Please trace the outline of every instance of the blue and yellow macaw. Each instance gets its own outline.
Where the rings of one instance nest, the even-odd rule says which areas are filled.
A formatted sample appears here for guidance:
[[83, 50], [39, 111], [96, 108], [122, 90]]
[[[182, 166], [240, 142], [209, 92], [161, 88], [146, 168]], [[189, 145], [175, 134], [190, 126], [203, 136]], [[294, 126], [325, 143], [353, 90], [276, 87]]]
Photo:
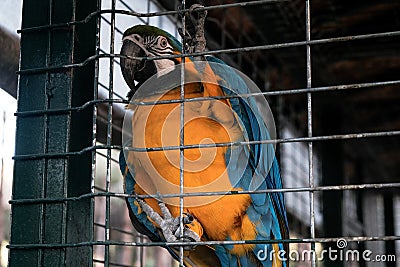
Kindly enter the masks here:
[[[190, 266], [288, 266], [281, 251], [289, 252], [286, 243], [262, 242], [289, 238], [288, 225], [283, 197], [283, 193], [264, 193], [260, 194], [228, 194], [203, 202], [199, 201], [205, 196], [184, 197], [184, 215], [189, 218], [185, 223], [185, 240], [194, 241], [206, 241], [210, 240], [225, 241], [250, 241], [237, 244], [218, 244], [210, 246], [200, 245], [185, 252], [184, 265]], [[184, 188], [199, 188], [217, 181], [215, 191], [236, 191], [247, 190], [251, 191], [282, 188], [278, 164], [274, 154], [271, 158], [271, 145], [254, 142], [250, 145], [230, 146], [217, 146], [205, 148], [184, 149]], [[254, 99], [232, 98], [220, 98], [211, 102], [193, 101], [185, 103], [184, 117], [189, 119], [185, 121], [184, 132], [184, 144], [188, 145], [248, 141], [257, 141], [270, 139], [269, 132], [262, 120]], [[133, 195], [179, 193], [165, 188], [169, 185], [180, 185], [179, 150], [155, 151], [144, 151], [126, 150], [120, 153], [120, 167], [124, 177], [125, 193]], [[150, 106], [129, 104], [127, 108], [135, 111], [129, 121], [132, 125], [128, 130], [133, 137], [123, 147], [155, 147], [179, 145], [180, 101]], [[127, 198], [131, 221], [139, 232], [146, 235], [153, 241], [170, 241], [179, 240], [179, 225], [175, 220], [180, 214], [179, 202], [172, 199], [136, 198]], [[196, 69], [196, 65], [192, 66], [191, 73], [198, 73], [205, 71], [214, 83], [198, 82], [184, 85], [185, 98], [211, 97], [250, 93], [248, 86], [241, 77], [222, 61], [212, 56], [206, 56], [202, 70]], [[170, 34], [156, 27], [144, 25], [137, 25], [124, 32], [121, 54], [131, 57], [149, 57], [181, 54], [182, 46], [179, 41]], [[153, 75], [158, 78], [166, 77], [174, 67], [183, 62], [181, 57], [170, 58], [165, 59], [149, 60], [138, 60], [130, 58], [121, 58], [121, 68], [124, 78], [131, 90], [129, 98]], [[157, 81], [149, 94], [141, 94], [140, 101], [168, 100], [180, 100], [181, 88], [177, 86], [167, 90], [162, 84], [157, 88]], [[175, 228], [164, 229], [166, 221], [175, 222]], [[166, 247], [174, 257], [178, 257], [176, 247]], [[193, 62], [192, 58], [186, 56], [185, 63]], [[266, 257], [265, 253], [273, 250], [272, 257]], [[196, 169], [196, 164], [204, 164], [203, 160], [208, 163]], [[242, 154], [247, 156], [244, 163], [241, 157]], [[159, 181], [159, 176], [163, 178], [167, 183]], [[235, 88], [235, 94], [228, 88]], [[168, 83], [168, 79], [164, 79], [164, 83]]]

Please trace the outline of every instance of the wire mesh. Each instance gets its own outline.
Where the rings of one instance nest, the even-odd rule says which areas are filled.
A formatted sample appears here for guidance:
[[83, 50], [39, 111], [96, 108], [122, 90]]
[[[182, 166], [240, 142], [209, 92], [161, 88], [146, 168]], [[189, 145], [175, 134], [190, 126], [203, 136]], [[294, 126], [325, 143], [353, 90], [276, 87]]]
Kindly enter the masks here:
[[[134, 24], [152, 24], [177, 35], [177, 27], [186, 27], [185, 16], [180, 20], [178, 15], [189, 10], [186, 1], [163, 4], [151, 0], [132, 3], [120, 0], [98, 0], [98, 9], [80, 20], [58, 23], [50, 20], [49, 24], [22, 28], [19, 33], [38, 33], [82, 25], [96, 20], [96, 53], [80, 62], [59, 65], [52, 61], [48, 51], [46, 66], [23, 68], [18, 73], [22, 76], [46, 73], [51, 74], [83, 68], [91, 63], [95, 63], [94, 92], [93, 99], [79, 106], [69, 106], [65, 108], [20, 110], [15, 114], [19, 118], [41, 117], [46, 118], [62, 114], [78, 113], [84, 110], [92, 110], [91, 124], [93, 129], [91, 146], [74, 151], [56, 152], [50, 151], [28, 154], [18, 154], [13, 158], [17, 161], [44, 160], [50, 164], [52, 159], [67, 159], [72, 156], [91, 154], [91, 192], [77, 196], [50, 196], [14, 199], [10, 201], [12, 205], [19, 206], [36, 204], [45, 205], [65, 204], [85, 199], [94, 200], [90, 211], [93, 227], [92, 239], [80, 242], [68, 243], [65, 238], [61, 243], [50, 243], [40, 242], [9, 245], [11, 250], [50, 249], [88, 246], [93, 248], [92, 266], [164, 266], [176, 264], [160, 246], [171, 245], [180, 245], [179, 265], [183, 265], [183, 245], [215, 244], [263, 244], [281, 242], [290, 243], [292, 249], [300, 252], [310, 250], [318, 255], [324, 248], [335, 247], [332, 243], [344, 240], [360, 251], [368, 248], [378, 255], [396, 254], [396, 249], [387, 249], [389, 245], [400, 239], [397, 231], [387, 231], [385, 221], [392, 220], [391, 228], [400, 231], [400, 223], [397, 212], [399, 204], [398, 195], [399, 183], [397, 177], [390, 179], [377, 179], [378, 182], [350, 179], [346, 181], [342, 178], [337, 182], [327, 181], [325, 176], [331, 176], [324, 164], [335, 167], [334, 160], [349, 164], [343, 156], [335, 159], [330, 158], [327, 143], [364, 142], [365, 146], [377, 139], [393, 138], [398, 145], [400, 129], [393, 127], [385, 127], [371, 131], [353, 128], [350, 132], [338, 133], [320, 130], [324, 124], [319, 113], [323, 110], [320, 103], [322, 94], [333, 94], [336, 101], [340, 100], [337, 94], [352, 95], [399, 86], [398, 76], [392, 75], [387, 79], [350, 80], [346, 83], [325, 84], [313, 77], [320, 75], [318, 68], [325, 63], [319, 58], [323, 52], [336, 45], [351, 45], [355, 42], [379, 42], [386, 39], [395, 43], [400, 35], [399, 24], [387, 31], [352, 34], [341, 36], [317, 36], [317, 22], [312, 23], [314, 5], [310, 0], [300, 1], [271, 0], [228, 3], [215, 1], [214, 5], [206, 6], [203, 10], [224, 12], [223, 22], [211, 17], [209, 23], [221, 31], [220, 38], [210, 29], [208, 51], [171, 56], [139, 58], [149, 60], [182, 57], [183, 62], [186, 56], [215, 55], [250, 74], [263, 90], [262, 94], [273, 103], [279, 126], [279, 138], [268, 140], [211, 144], [218, 147], [241, 146], [256, 144], [277, 144], [281, 162], [284, 188], [254, 191], [183, 193], [184, 171], [183, 158], [185, 149], [208, 147], [212, 145], [185, 145], [183, 131], [178, 146], [142, 148], [129, 148], [138, 152], [180, 150], [180, 194], [164, 194], [164, 198], [180, 197], [180, 225], [182, 226], [184, 199], [190, 196], [205, 196], [223, 194], [262, 194], [276, 192], [284, 192], [287, 202], [291, 238], [287, 240], [260, 240], [230, 241], [216, 240], [196, 242], [152, 242], [146, 237], [136, 232], [130, 223], [124, 200], [132, 196], [124, 193], [122, 179], [118, 165], [118, 153], [122, 148], [120, 144], [121, 125], [120, 120], [124, 105], [128, 103], [123, 96], [129, 91], [117, 67], [122, 56], [116, 53], [121, 45], [122, 32]], [[244, 31], [245, 26], [228, 19], [230, 11], [241, 12], [246, 9], [257, 14], [252, 7], [270, 13], [280, 11], [282, 16], [302, 34], [299, 40], [284, 38], [270, 44], [268, 35], [259, 45], [256, 36]], [[272, 71], [268, 72], [259, 61], [264, 59], [267, 63], [278, 64], [269, 58], [274, 51], [287, 51], [290, 56], [301, 58], [279, 74], [294, 72], [302, 82], [287, 84], [281, 81], [275, 85]], [[173, 101], [141, 102], [137, 105], [159, 105], [179, 102], [182, 127], [185, 102], [253, 96], [258, 94], [189, 99], [184, 97], [184, 75], [182, 75], [181, 98]], [[331, 266], [332, 261], [320, 262], [316, 256], [302, 262], [293, 261], [292, 266]], [[336, 222], [329, 222], [329, 205], [338, 202], [340, 216]], [[383, 207], [390, 211], [385, 201], [389, 201], [393, 207], [392, 213], [379, 213], [375, 219], [368, 215], [367, 207], [379, 212]], [[297, 105], [305, 118], [294, 118], [296, 111], [286, 110], [285, 103]], [[339, 199], [327, 201], [323, 194], [332, 192], [344, 193]], [[347, 262], [342, 260], [340, 264], [334, 261], [335, 266], [362, 266], [367, 263]], [[328, 234], [327, 224], [331, 226], [341, 225], [338, 234]], [[276, 60], [289, 64], [285, 52], [281, 52]], [[238, 37], [234, 35], [234, 23], [238, 27], [243, 26]], [[157, 195], [140, 195], [145, 199]], [[361, 161], [356, 156], [350, 160]], [[351, 176], [342, 172], [338, 175]], [[44, 209], [41, 216], [47, 216]], [[176, 9], [178, 3], [182, 9]], [[389, 194], [389, 200], [384, 195]]]

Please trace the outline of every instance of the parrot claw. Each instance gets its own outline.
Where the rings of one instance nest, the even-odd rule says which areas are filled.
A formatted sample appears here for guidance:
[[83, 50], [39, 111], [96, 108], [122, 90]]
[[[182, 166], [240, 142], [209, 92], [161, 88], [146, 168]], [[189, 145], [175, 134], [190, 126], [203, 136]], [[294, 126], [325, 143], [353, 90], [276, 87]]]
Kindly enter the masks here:
[[[185, 29], [177, 28], [179, 33], [185, 41], [185, 47], [188, 53], [198, 52], [204, 52], [206, 47], [206, 43], [204, 29], [204, 25], [207, 14], [207, 11], [203, 9], [205, 6], [198, 4], [194, 4], [189, 8], [189, 12], [187, 14], [183, 14], [187, 19], [187, 24]], [[203, 56], [195, 56], [195, 58], [200, 60], [204, 60]]]
[[[181, 230], [180, 232], [180, 227], [178, 227], [175, 233], [175, 236], [183, 242], [196, 242], [200, 241], [200, 236], [194, 231], [190, 229], [187, 225], [191, 224], [195, 219], [192, 215], [188, 213], [184, 213], [183, 222], [183, 235], [184, 236], [180, 237]], [[192, 250], [197, 246], [195, 245], [190, 245], [186, 246], [183, 246], [184, 250]], [[175, 218], [178, 219], [180, 218]]]
[[[199, 242], [200, 240], [200, 238], [198, 234], [190, 229], [184, 226], [184, 233], [182, 238], [181, 239], [182, 242]], [[188, 246], [183, 246], [184, 250], [190, 251], [188, 250], [194, 250], [196, 247], [196, 245], [186, 245]], [[181, 228], [178, 228], [177, 233], [179, 236], [180, 229]]]
[[[183, 242], [197, 242], [201, 240], [198, 234], [190, 229], [187, 225], [191, 224], [195, 219], [191, 214], [187, 213], [183, 213], [183, 219], [182, 217], [183, 225], [183, 234], [181, 237], [180, 219], [177, 217], [173, 218], [169, 210], [166, 206], [164, 202], [159, 201], [159, 205], [163, 215], [163, 220], [162, 225], [160, 225], [167, 242], [173, 242], [179, 240]], [[193, 250], [196, 246], [191, 245], [189, 246], [183, 246], [184, 250]]]
[[[160, 226], [161, 229], [166, 242], [174, 242], [178, 241], [187, 242], [196, 242], [200, 241], [200, 236], [196, 232], [191, 230], [187, 225], [191, 224], [195, 219], [192, 215], [188, 213], [184, 213], [183, 222], [183, 235], [181, 236], [180, 220], [179, 217], [173, 217], [164, 202], [160, 201], [158, 203], [162, 213], [162, 217], [149, 206], [146, 202], [142, 200], [137, 198], [136, 200], [147, 215], [151, 219]], [[196, 246], [191, 245], [189, 246], [184, 246], [184, 250], [193, 250]]]
[[[207, 15], [207, 11], [201, 8], [204, 8], [204, 6], [199, 4], [192, 4], [194, 5], [190, 6], [189, 11], [190, 14], [195, 16], [196, 17], [191, 17], [191, 20], [193, 24], [199, 23], [197, 22], [200, 21], [202, 22], [199, 22], [204, 24], [204, 22], [200, 20], [204, 20]], [[202, 9], [203, 10], [198, 10], [198, 9]]]

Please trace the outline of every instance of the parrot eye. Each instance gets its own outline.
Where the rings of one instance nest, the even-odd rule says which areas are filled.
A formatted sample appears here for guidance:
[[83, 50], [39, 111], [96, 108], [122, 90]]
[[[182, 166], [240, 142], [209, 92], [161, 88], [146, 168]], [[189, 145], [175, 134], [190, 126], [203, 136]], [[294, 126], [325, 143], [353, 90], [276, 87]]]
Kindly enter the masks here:
[[159, 41], [159, 44], [161, 48], [166, 48], [168, 46], [168, 42], [166, 38], [165, 37], [161, 37]]

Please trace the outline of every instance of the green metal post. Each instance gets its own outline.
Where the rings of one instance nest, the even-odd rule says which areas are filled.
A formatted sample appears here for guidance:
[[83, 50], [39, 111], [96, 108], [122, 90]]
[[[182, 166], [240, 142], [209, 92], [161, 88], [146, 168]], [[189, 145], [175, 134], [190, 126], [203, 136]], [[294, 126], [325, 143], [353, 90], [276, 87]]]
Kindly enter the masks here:
[[[17, 126], [12, 209], [12, 222], [9, 267], [32, 266], [92, 266], [92, 247], [90, 243], [79, 246], [68, 247], [63, 245], [93, 241], [93, 223], [92, 212], [93, 198], [70, 202], [65, 201], [29, 204], [25, 199], [58, 198], [74, 197], [91, 192], [91, 153], [73, 154], [65, 154], [72, 152], [79, 151], [92, 145], [92, 116], [93, 112], [90, 108], [79, 112], [72, 111], [68, 112], [28, 114], [23, 112], [36, 111], [57, 110], [80, 106], [94, 98], [94, 85], [95, 64], [91, 62], [83, 67], [67, 67], [55, 70], [47, 70], [43, 68], [73, 64], [82, 62], [96, 53], [96, 15], [88, 23], [36, 30], [23, 31], [28, 28], [45, 25], [51, 25], [84, 19], [98, 8], [97, 0], [50, 0], [46, 1], [24, 0], [21, 39], [21, 58], [20, 65], [21, 73], [19, 82]], [[36, 68], [42, 69], [35, 72], [23, 71]]]

